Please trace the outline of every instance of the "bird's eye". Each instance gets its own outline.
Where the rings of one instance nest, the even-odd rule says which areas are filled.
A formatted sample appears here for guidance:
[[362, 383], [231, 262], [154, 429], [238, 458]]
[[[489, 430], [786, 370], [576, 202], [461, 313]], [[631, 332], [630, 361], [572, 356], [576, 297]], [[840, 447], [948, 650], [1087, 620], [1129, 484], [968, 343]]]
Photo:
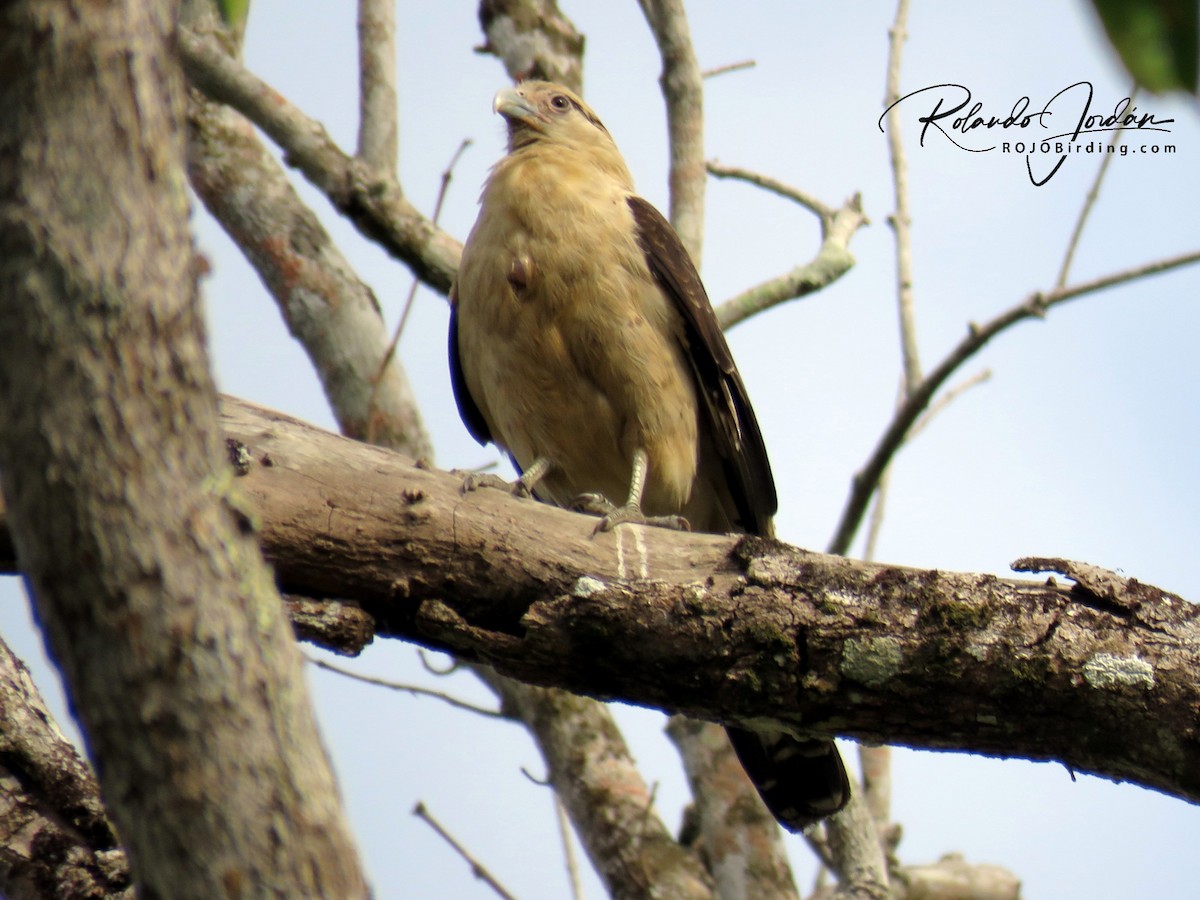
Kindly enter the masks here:
[[550, 99], [550, 104], [553, 109], [560, 112], [565, 112], [570, 108], [571, 104], [567, 97], [558, 93]]

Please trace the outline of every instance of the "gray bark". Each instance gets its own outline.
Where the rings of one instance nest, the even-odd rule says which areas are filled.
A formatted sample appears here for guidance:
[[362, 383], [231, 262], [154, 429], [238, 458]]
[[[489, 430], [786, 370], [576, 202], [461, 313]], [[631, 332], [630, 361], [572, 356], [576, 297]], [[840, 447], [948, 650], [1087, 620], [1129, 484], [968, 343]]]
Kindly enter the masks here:
[[182, 73], [174, 53], [175, 3], [130, 0], [106, 4], [28, 0], [6, 4], [0, 18], [0, 266], [0, 477], [15, 552], [99, 775], [101, 790], [126, 848], [138, 887], [146, 897], [365, 896], [366, 889], [308, 701], [298, 655], [224, 455], [208, 363], [187, 216]]
[[1200, 703], [1200, 609], [1163, 590], [1060, 561], [1040, 561], [1070, 571], [1074, 584], [869, 564], [801, 550], [773, 541], [629, 528], [593, 537], [594, 520], [489, 489], [462, 495], [459, 479], [227, 398], [222, 409], [227, 434], [244, 444], [252, 462], [241, 484], [253, 495], [267, 552], [288, 591], [355, 601], [376, 619], [377, 634], [406, 637], [526, 680], [740, 725], [768, 722], [800, 733], [1058, 761], [1073, 769], [1137, 783], [1195, 802], [1200, 799], [1200, 744], [1194, 740], [1193, 711]]

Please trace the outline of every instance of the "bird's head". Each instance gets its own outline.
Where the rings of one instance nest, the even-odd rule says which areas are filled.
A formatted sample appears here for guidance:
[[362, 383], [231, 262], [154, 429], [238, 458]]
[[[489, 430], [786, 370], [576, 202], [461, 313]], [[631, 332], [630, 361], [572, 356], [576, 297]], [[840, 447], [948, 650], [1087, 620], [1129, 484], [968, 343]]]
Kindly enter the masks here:
[[493, 110], [504, 117], [508, 126], [510, 152], [535, 143], [575, 147], [582, 150], [616, 149], [608, 131], [594, 111], [572, 91], [558, 84], [542, 81], [527, 81], [498, 92], [494, 97]]

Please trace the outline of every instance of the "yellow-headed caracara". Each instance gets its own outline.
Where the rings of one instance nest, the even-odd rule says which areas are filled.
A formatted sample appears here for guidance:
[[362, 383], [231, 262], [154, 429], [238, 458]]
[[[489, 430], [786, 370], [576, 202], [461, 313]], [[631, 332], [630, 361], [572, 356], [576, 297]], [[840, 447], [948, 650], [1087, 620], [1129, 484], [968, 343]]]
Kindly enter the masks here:
[[[493, 107], [508, 123], [508, 154], [495, 166], [483, 192], [479, 217], [466, 243], [451, 299], [450, 354], [452, 380], [459, 411], [471, 434], [482, 443], [493, 441], [506, 451], [522, 474], [520, 484], [546, 502], [604, 512], [601, 529], [632, 521], [681, 525], [680, 516], [697, 531], [770, 535], [777, 499], [766, 451], [749, 399], [694, 265], [674, 230], [658, 211], [637, 194], [619, 150], [596, 114], [568, 88], [533, 80], [497, 93]], [[729, 738], [768, 808], [785, 827], [796, 831], [842, 808], [850, 793], [841, 759], [830, 741], [729, 729]]]

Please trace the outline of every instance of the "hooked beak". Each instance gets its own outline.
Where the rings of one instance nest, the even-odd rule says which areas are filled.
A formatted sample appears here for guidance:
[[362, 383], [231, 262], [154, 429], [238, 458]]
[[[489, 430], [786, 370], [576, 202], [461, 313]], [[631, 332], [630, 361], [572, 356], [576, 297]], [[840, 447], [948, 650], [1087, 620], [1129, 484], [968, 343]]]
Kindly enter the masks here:
[[498, 113], [502, 116], [512, 125], [524, 125], [537, 128], [542, 117], [537, 110], [520, 92], [518, 88], [506, 88], [497, 92], [493, 101], [493, 112]]

